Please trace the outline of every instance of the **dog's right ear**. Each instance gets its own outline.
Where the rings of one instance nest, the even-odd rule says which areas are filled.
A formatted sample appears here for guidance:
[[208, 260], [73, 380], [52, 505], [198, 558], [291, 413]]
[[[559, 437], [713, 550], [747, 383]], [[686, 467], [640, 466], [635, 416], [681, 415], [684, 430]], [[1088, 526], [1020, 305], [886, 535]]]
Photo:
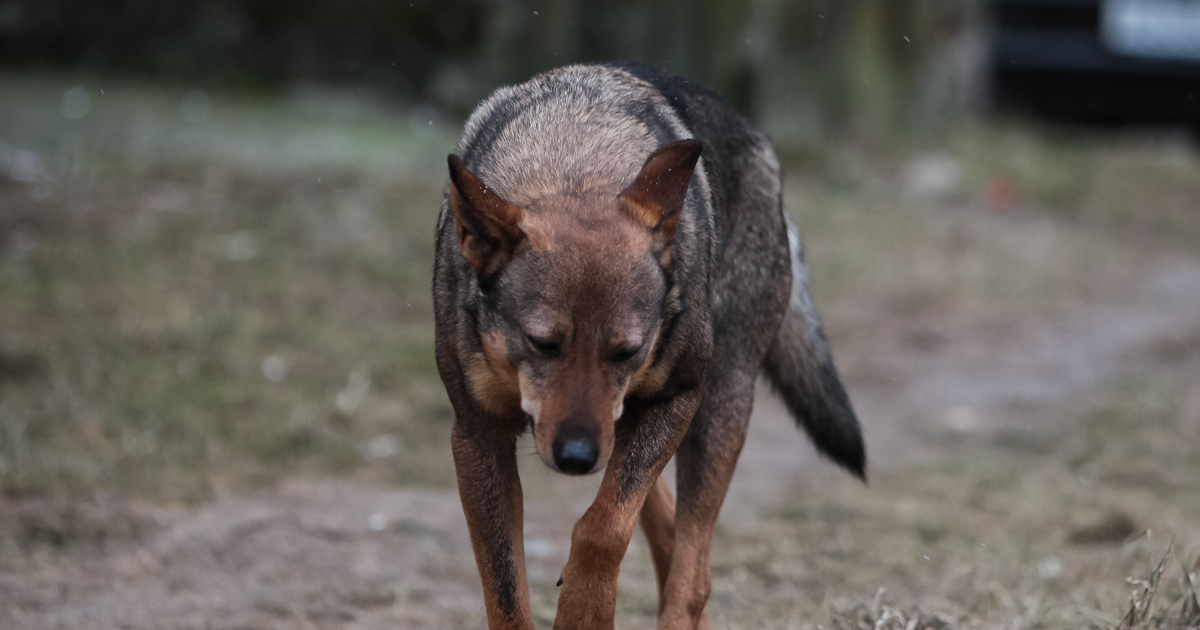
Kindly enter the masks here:
[[456, 155], [450, 154], [448, 159], [451, 182], [450, 207], [456, 219], [460, 248], [464, 256], [481, 279], [491, 277], [506, 264], [515, 249], [525, 237], [525, 233], [518, 225], [522, 215], [520, 208], [504, 199], [486, 185], [462, 163]]
[[630, 217], [654, 233], [664, 249], [670, 246], [684, 204], [691, 177], [702, 150], [702, 142], [692, 139], [673, 142], [656, 150], [648, 157], [636, 179], [619, 196], [620, 207]]

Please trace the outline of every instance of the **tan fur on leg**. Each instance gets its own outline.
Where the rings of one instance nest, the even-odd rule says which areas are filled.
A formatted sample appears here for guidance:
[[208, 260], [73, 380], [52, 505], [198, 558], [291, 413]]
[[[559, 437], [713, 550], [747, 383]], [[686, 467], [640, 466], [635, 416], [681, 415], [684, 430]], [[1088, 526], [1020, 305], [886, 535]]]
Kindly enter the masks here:
[[675, 541], [675, 500], [664, 477], [660, 475], [654, 487], [648, 495], [640, 514], [640, 523], [649, 545], [658, 585], [659, 601], [659, 614], [663, 608], [663, 594], [669, 572]]

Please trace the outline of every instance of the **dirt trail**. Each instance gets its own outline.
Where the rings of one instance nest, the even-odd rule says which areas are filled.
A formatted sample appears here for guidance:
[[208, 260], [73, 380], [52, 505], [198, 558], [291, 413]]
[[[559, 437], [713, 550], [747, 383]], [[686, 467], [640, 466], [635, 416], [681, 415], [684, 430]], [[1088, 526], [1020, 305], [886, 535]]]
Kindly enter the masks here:
[[31, 573], [0, 575], [0, 624], [4, 628], [116, 628], [209, 627], [298, 628], [331, 625], [348, 628], [391, 627], [433, 627], [456, 619], [445, 611], [464, 610], [470, 619], [479, 605], [465, 524], [456, 498], [451, 493], [410, 490], [383, 490], [339, 484], [288, 483], [276, 492], [221, 498], [196, 511], [153, 514], [160, 528], [145, 544], [81, 558], [46, 558]]
[[[454, 493], [370, 488], [333, 482], [288, 484], [276, 491], [224, 497], [196, 510], [150, 513], [152, 535], [143, 544], [84, 554], [36, 556], [21, 573], [0, 572], [0, 627], [14, 629], [211, 627], [296, 628], [479, 628], [483, 614], [475, 570], [457, 498]], [[921, 456], [919, 431], [933, 428], [966, 431], [994, 429], [1002, 422], [1023, 422], [1029, 416], [1004, 410], [1066, 397], [1135, 368], [1155, 344], [1200, 331], [1200, 261], [1173, 260], [1150, 267], [1127, 300], [1079, 306], [1054, 319], [1030, 321], [996, 333], [978, 334], [970, 328], [941, 330], [947, 341], [931, 349], [898, 342], [870, 358], [875, 369], [895, 379], [849, 385], [865, 429], [874, 474]], [[843, 477], [833, 466], [821, 461], [776, 400], [763, 391], [723, 518], [730, 524], [751, 525], [762, 508], [771, 505], [799, 479]], [[535, 457], [523, 458], [528, 506], [526, 531], [530, 581], [550, 584], [565, 560], [571, 522], [586, 508], [597, 480], [569, 480], [541, 471]], [[644, 552], [632, 552], [633, 580], [648, 580]], [[553, 614], [545, 602], [534, 602], [541, 615]]]
[[[1038, 429], [1029, 425], [1030, 414], [1018, 411], [1077, 394], [1106, 381], [1146, 366], [1148, 353], [1156, 346], [1200, 332], [1200, 261], [1172, 258], [1147, 268], [1131, 292], [1119, 301], [1079, 305], [1052, 319], [1036, 319], [982, 331], [949, 323], [938, 333], [945, 340], [931, 348], [900, 341], [869, 358], [881, 384], [849, 383], [849, 389], [864, 430], [871, 470], [877, 472], [921, 458], [926, 452], [917, 433], [924, 430], [984, 431], [1005, 428]], [[746, 444], [723, 515], [727, 518], [750, 517], [801, 478], [831, 474], [833, 466], [816, 463], [819, 458], [807, 440], [794, 429], [781, 403], [774, 396], [759, 396]]]

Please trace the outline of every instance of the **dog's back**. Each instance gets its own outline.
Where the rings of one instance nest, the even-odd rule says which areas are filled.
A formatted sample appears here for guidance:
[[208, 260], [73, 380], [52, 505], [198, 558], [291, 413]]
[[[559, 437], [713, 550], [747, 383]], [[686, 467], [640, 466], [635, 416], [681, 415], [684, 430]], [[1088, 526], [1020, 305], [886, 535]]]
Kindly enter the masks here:
[[[717, 226], [719, 259], [714, 298], [723, 306], [713, 317], [727, 320], [727, 326], [717, 326], [717, 331], [746, 327], [757, 330], [762, 323], [757, 313], [747, 311], [737, 299], [743, 274], [735, 272], [753, 259], [758, 248], [777, 248], [781, 235], [787, 246], [790, 274], [787, 311], [763, 361], [764, 370], [797, 422], [805, 429], [819, 451], [865, 480], [865, 450], [858, 422], [837, 372], [818, 313], [812, 301], [802, 244], [797, 230], [782, 208], [782, 179], [779, 163], [770, 140], [707, 88], [651, 68], [633, 65], [620, 67], [652, 83], [670, 102], [696, 136], [705, 141], [705, 164], [711, 185]], [[779, 208], [775, 217], [761, 212], [763, 208]], [[780, 214], [785, 227], [782, 233], [777, 230]], [[758, 202], [769, 199], [778, 201], [766, 204]]]
[[569, 66], [535, 77], [526, 83], [499, 89], [479, 106], [468, 121], [456, 152], [468, 167], [506, 199], [519, 206], [566, 191], [572, 194], [598, 189], [617, 193], [636, 176], [648, 153], [674, 140], [691, 137], [692, 133], [651, 85], [627, 72], [608, 69], [601, 66]]

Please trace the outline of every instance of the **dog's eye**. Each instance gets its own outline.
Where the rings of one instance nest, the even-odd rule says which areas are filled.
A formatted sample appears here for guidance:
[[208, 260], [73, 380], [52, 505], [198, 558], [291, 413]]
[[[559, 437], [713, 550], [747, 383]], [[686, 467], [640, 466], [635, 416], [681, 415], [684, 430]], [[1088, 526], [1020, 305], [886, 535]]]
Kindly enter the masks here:
[[636, 356], [638, 352], [638, 349], [625, 349], [617, 352], [613, 354], [611, 360], [616, 363], [622, 363], [630, 360]]
[[558, 357], [561, 351], [561, 345], [557, 342], [546, 340], [541, 340], [537, 339], [532, 336], [527, 336], [527, 340], [536, 351], [547, 357]]

